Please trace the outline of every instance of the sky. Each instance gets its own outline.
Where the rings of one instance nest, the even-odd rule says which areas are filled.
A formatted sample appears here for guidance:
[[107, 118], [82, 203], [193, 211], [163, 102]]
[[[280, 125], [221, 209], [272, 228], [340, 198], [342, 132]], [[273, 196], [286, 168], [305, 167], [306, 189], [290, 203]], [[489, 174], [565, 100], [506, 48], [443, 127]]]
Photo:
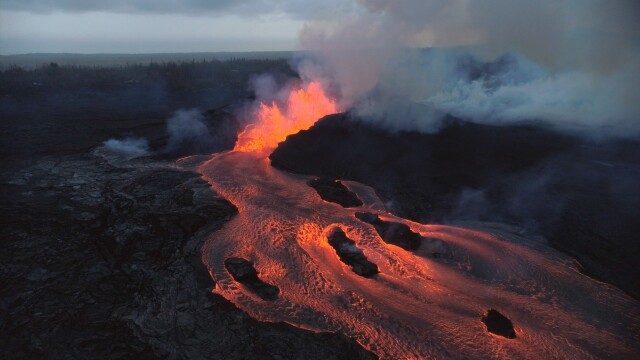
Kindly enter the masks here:
[[0, 0], [0, 54], [10, 54], [44, 52], [103, 53], [194, 52], [223, 51], [251, 51], [292, 50], [296, 48], [298, 35], [307, 20], [329, 16], [331, 12], [354, 6], [354, 2], [338, 0], [328, 0], [321, 2], [297, 0], [159, 0]]

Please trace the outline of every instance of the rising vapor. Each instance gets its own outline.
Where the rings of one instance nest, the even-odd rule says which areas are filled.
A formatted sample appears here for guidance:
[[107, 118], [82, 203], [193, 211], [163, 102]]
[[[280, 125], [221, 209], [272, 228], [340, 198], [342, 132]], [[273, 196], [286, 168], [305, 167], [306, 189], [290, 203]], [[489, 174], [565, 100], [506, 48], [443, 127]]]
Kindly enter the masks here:
[[149, 144], [147, 140], [148, 139], [132, 137], [127, 137], [122, 139], [116, 139], [112, 138], [107, 140], [103, 142], [102, 148], [106, 150], [111, 153], [121, 156], [126, 157], [137, 157], [147, 155], [149, 151]]
[[476, 122], [497, 124], [527, 121], [544, 121], [562, 130], [626, 136], [640, 135], [640, 27], [636, 24], [640, 15], [640, 4], [634, 1], [574, 0], [553, 1], [497, 0], [482, 1], [408, 0], [397, 1], [361, 0], [359, 8], [334, 21], [317, 21], [309, 23], [300, 34], [301, 47], [314, 53], [297, 64], [302, 77], [323, 78], [327, 88], [333, 89], [343, 108], [352, 107], [360, 114], [391, 129], [410, 129], [430, 132], [437, 130], [441, 114], [448, 113]]

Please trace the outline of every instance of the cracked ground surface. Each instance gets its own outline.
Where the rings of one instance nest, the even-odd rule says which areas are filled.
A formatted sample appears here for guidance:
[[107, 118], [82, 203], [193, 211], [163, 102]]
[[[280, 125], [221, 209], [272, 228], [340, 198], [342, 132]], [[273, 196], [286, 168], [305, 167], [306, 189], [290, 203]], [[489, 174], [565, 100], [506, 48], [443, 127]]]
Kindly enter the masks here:
[[200, 260], [200, 249], [203, 236], [218, 228], [237, 212], [233, 205], [221, 198], [195, 173], [177, 168], [172, 163], [146, 158], [127, 160], [110, 157], [95, 151], [90, 154], [43, 157], [29, 166], [3, 174], [2, 197], [2, 238], [0, 256], [0, 329], [2, 358], [110, 358], [271, 359], [290, 358], [321, 359], [353, 359], [374, 357], [356, 343], [339, 334], [313, 333], [282, 323], [263, 323], [252, 319], [211, 290], [215, 285]]

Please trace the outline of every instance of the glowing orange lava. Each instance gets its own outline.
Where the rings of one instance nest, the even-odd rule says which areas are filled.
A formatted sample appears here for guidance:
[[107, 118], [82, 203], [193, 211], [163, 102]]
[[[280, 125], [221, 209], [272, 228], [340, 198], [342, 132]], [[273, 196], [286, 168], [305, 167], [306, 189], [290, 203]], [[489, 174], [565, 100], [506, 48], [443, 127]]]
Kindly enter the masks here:
[[285, 109], [281, 109], [274, 101], [270, 106], [261, 102], [256, 122], [247, 126], [239, 135], [234, 150], [242, 152], [256, 152], [274, 149], [278, 143], [284, 141], [287, 136], [309, 128], [320, 118], [338, 111], [336, 102], [327, 96], [320, 82], [309, 82], [302, 87], [289, 93]]
[[[284, 172], [271, 167], [270, 161], [257, 152], [226, 152], [215, 155], [198, 169], [216, 192], [236, 206], [239, 212], [208, 238], [202, 250], [202, 259], [216, 283], [215, 291], [259, 321], [285, 322], [308, 330], [343, 333], [383, 359], [552, 359], [637, 358], [640, 309], [637, 302], [614, 287], [593, 280], [580, 273], [568, 258], [537, 240], [528, 239], [515, 227], [502, 224], [476, 223], [468, 228], [412, 222], [389, 213], [373, 189], [353, 182], [345, 182], [365, 204], [358, 208], [345, 208], [324, 200], [307, 183], [310, 177]], [[412, 252], [385, 242], [371, 224], [360, 221], [354, 214], [363, 211], [375, 213], [381, 220], [405, 224], [423, 236], [420, 247]], [[368, 278], [359, 275], [340, 259], [326, 236], [336, 227], [342, 229], [366, 258], [377, 265], [380, 273]], [[280, 288], [278, 299], [267, 301], [233, 278], [224, 265], [229, 257], [240, 257], [252, 262], [262, 281]], [[480, 318], [490, 308], [497, 308], [514, 323], [517, 340], [490, 334]]]

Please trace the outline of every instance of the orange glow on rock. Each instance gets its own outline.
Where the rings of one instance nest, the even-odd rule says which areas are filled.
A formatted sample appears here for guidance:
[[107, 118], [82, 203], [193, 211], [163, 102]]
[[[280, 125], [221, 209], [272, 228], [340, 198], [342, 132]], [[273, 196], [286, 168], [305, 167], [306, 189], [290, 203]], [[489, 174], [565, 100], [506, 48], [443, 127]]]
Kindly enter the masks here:
[[279, 105], [274, 102], [270, 105], [261, 103], [257, 114], [256, 122], [247, 126], [238, 136], [234, 151], [247, 152], [259, 152], [273, 149], [289, 135], [308, 129], [320, 118], [338, 111], [336, 102], [327, 96], [320, 82], [311, 82], [298, 89], [291, 91], [288, 96], [285, 109], [281, 109]]

